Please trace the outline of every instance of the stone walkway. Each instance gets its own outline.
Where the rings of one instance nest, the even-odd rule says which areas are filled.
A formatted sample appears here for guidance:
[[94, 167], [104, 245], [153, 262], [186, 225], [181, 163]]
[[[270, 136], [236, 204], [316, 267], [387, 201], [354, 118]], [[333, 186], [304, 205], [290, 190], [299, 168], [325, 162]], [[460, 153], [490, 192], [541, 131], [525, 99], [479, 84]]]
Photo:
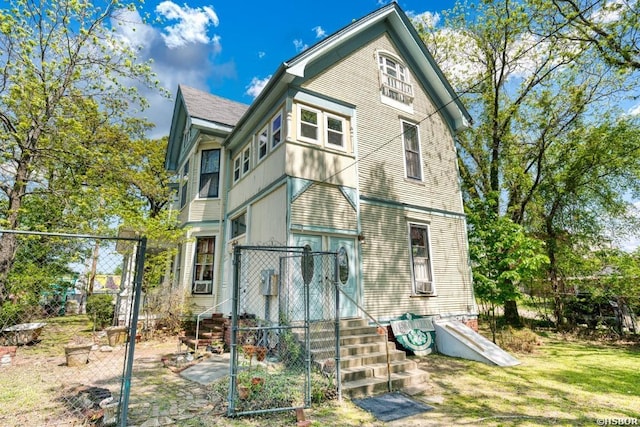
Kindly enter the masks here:
[[[216, 379], [228, 374], [228, 353], [225, 361], [223, 356], [211, 355], [208, 359], [195, 364], [179, 373], [168, 368], [162, 360], [167, 354], [177, 351], [175, 344], [168, 347], [163, 346], [153, 349], [136, 349], [136, 354], [128, 414], [129, 427], [149, 427], [186, 424], [188, 420], [196, 418], [203, 425], [216, 425], [226, 410], [225, 402], [213, 393], [208, 384]], [[199, 382], [193, 380], [200, 378]]]

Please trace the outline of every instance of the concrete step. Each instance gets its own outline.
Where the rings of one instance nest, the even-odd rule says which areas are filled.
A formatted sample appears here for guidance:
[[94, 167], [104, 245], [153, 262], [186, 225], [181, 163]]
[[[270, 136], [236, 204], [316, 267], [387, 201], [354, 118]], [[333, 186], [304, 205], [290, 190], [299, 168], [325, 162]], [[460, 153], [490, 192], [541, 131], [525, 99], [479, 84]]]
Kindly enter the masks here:
[[417, 364], [413, 361], [406, 359], [402, 360], [391, 360], [388, 366], [386, 362], [366, 365], [350, 368], [341, 368], [340, 372], [343, 383], [348, 382], [356, 381], [368, 378], [377, 377], [382, 377], [386, 378], [388, 370], [390, 370], [392, 374], [408, 371], [416, 371], [418, 368]]
[[[418, 390], [427, 387], [428, 373], [418, 369], [417, 363], [406, 358], [406, 352], [397, 349], [394, 343], [385, 340], [385, 334], [378, 334], [378, 328], [369, 324], [365, 319], [349, 319], [340, 322], [340, 374], [343, 393], [351, 398], [367, 396], [387, 391], [389, 386], [388, 372], [391, 371], [391, 386], [393, 390], [406, 389]], [[313, 359], [321, 369], [326, 366], [327, 361], [335, 360], [335, 322], [318, 322], [311, 325], [310, 330], [310, 346]], [[384, 346], [388, 349], [389, 361], [387, 365], [387, 353]]]
[[[386, 376], [370, 377], [353, 381], [342, 382], [342, 390], [343, 394], [351, 398], [358, 398], [372, 395], [388, 391], [389, 382]], [[391, 376], [391, 386], [392, 390], [397, 390], [409, 387], [419, 387], [428, 380], [428, 373], [418, 369], [394, 373]]]

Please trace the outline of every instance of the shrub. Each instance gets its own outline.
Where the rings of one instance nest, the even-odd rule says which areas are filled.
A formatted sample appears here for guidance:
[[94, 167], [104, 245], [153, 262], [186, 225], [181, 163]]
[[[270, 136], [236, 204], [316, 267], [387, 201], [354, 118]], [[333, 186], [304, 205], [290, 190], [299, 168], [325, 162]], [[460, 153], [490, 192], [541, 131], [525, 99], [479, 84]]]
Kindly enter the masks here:
[[98, 329], [102, 329], [106, 326], [111, 324], [114, 316], [114, 305], [112, 296], [107, 294], [95, 294], [88, 297], [86, 305], [86, 312], [93, 318], [94, 324]]
[[499, 332], [497, 339], [497, 344], [505, 350], [520, 353], [531, 353], [542, 343], [538, 335], [534, 332], [527, 328], [517, 329], [512, 327], [508, 327]]

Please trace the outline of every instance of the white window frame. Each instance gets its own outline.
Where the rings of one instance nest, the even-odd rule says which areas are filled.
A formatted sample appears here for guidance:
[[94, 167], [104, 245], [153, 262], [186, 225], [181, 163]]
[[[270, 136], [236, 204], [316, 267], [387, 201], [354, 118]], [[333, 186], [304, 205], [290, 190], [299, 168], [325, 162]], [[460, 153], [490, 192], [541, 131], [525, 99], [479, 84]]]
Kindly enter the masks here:
[[[325, 146], [329, 148], [338, 149], [336, 150], [346, 151], [346, 128], [347, 122], [345, 118], [340, 116], [335, 115], [330, 113], [324, 113], [324, 118], [323, 122], [325, 126], [324, 138]], [[338, 132], [329, 129], [329, 120], [332, 119], [339, 121], [341, 124], [342, 129], [339, 133], [341, 136], [341, 144], [339, 145], [331, 143], [329, 137], [330, 132], [338, 134]]]
[[[256, 150], [257, 162], [259, 162], [266, 158], [269, 152], [269, 135], [268, 131], [269, 127], [265, 125], [256, 135]], [[264, 153], [265, 154], [261, 155], [261, 148], [264, 147]], [[264, 139], [260, 138], [264, 137]]]
[[[401, 120], [401, 129], [403, 145], [403, 157], [405, 174], [405, 178], [417, 181], [422, 182], [424, 178], [423, 164], [422, 157], [420, 135], [420, 129], [418, 124], [403, 120]], [[417, 152], [411, 148], [408, 148], [405, 125], [411, 126], [415, 129]], [[419, 175], [418, 177], [409, 175], [409, 169], [408, 165], [409, 161], [408, 157], [408, 153], [414, 153], [417, 157], [418, 164], [417, 164]]]
[[[331, 112], [308, 106], [307, 104], [297, 104], [297, 139], [302, 142], [306, 142], [315, 145], [322, 146], [327, 149], [347, 152], [348, 136], [348, 129], [349, 123], [348, 118]], [[302, 135], [302, 111], [305, 110], [317, 114], [317, 139], [313, 139]], [[338, 120], [341, 124], [342, 130], [339, 132], [342, 137], [341, 145], [334, 144], [329, 142], [329, 133], [335, 131], [329, 129], [329, 119]]]
[[188, 189], [189, 171], [190, 165], [190, 161], [191, 160], [187, 159], [182, 168], [182, 172], [180, 190], [180, 209], [182, 209], [187, 205]]
[[[322, 130], [323, 116], [323, 112], [315, 108], [302, 104], [298, 104], [297, 108], [298, 110], [298, 118], [297, 122], [298, 138], [301, 141], [319, 145], [322, 142], [320, 138], [323, 134]], [[315, 124], [316, 132], [316, 139], [308, 137], [302, 135], [302, 127], [303, 123], [302, 118], [302, 111], [305, 110], [316, 114], [317, 123]], [[309, 122], [304, 122], [305, 125], [309, 126], [313, 126], [313, 124]]]
[[[283, 121], [284, 119], [282, 111], [279, 111], [270, 121], [269, 129], [270, 131], [269, 138], [271, 142], [270, 145], [270, 150], [275, 148], [282, 143], [284, 134], [284, 130]], [[279, 126], [276, 128], [274, 128], [278, 119], [279, 119]], [[280, 137], [276, 140], [275, 138], [277, 134]]]
[[[412, 285], [412, 291], [414, 295], [421, 296], [436, 296], [436, 289], [433, 271], [433, 261], [431, 243], [431, 232], [429, 224], [410, 222], [408, 225], [408, 238]], [[426, 234], [426, 240], [424, 248], [426, 252], [426, 257], [415, 257], [412, 233], [414, 228], [423, 230]], [[423, 274], [428, 275], [422, 281], [423, 277], [417, 277], [420, 272], [416, 266], [416, 258], [420, 260], [425, 259], [426, 266], [422, 266]]]
[[[191, 293], [195, 295], [209, 295], [213, 294], [213, 284], [215, 273], [216, 236], [196, 236], [192, 277], [193, 276]], [[212, 252], [205, 252], [202, 254], [200, 250], [200, 242], [205, 239], [212, 240]], [[210, 266], [211, 278], [206, 280], [203, 276], [206, 267], [198, 268], [198, 266]], [[207, 255], [204, 260], [199, 259], [199, 255]], [[200, 271], [201, 275], [198, 275], [198, 271]]]
[[377, 63], [379, 71], [380, 81], [380, 90], [382, 97], [388, 99], [393, 102], [395, 102], [409, 106], [413, 105], [414, 93], [413, 85], [411, 82], [409, 71], [404, 62], [390, 52], [382, 51], [377, 51]]
[[251, 144], [248, 144], [233, 160], [233, 183], [235, 183], [251, 171]]

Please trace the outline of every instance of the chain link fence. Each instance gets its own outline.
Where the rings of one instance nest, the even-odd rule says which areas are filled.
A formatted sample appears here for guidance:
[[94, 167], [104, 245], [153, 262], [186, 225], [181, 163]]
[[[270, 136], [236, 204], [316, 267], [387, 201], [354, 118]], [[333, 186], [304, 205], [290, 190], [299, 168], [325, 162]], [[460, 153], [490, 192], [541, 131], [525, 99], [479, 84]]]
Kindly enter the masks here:
[[3, 247], [0, 263], [0, 426], [38, 425], [57, 426], [100, 425], [125, 425], [134, 347], [139, 299], [138, 294], [146, 239], [133, 238], [127, 239], [0, 230], [0, 237]]
[[233, 416], [308, 408], [314, 400], [339, 397], [339, 382], [336, 375], [339, 323], [336, 296], [336, 254], [312, 252], [310, 248], [270, 247], [248, 247], [236, 246], [234, 253], [234, 290], [231, 331], [231, 376], [228, 400], [228, 415]]

